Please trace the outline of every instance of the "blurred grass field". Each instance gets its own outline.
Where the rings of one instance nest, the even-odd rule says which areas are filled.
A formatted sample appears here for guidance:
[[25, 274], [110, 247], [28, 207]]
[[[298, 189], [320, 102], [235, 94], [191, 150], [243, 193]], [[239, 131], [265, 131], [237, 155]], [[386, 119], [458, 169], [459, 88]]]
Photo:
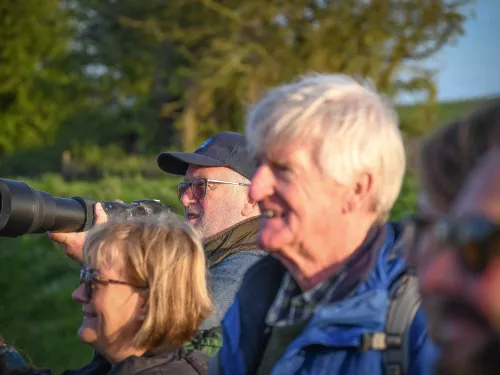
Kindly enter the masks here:
[[[0, 237], [0, 288], [2, 296], [0, 302], [0, 334], [17, 347], [23, 355], [37, 365], [51, 367], [56, 375], [65, 369], [76, 368], [84, 364], [91, 358], [92, 353], [91, 348], [77, 341], [76, 333], [82, 318], [80, 306], [71, 300], [71, 293], [77, 287], [79, 270], [78, 266], [64, 255], [60, 247], [49, 240], [45, 234], [24, 236], [14, 239]], [[59, 197], [81, 196], [94, 197], [106, 200], [121, 199], [128, 202], [134, 199], [146, 198], [157, 198], [172, 206], [177, 213], [181, 213], [181, 208], [175, 195], [175, 186], [179, 180], [167, 178], [158, 180], [131, 179], [127, 180], [113, 179], [106, 179], [96, 183], [66, 183], [57, 176], [46, 176], [40, 180], [23, 180], [33, 187]], [[393, 211], [393, 218], [399, 218], [405, 211], [413, 210], [415, 185], [413, 178], [407, 178], [400, 198]]]

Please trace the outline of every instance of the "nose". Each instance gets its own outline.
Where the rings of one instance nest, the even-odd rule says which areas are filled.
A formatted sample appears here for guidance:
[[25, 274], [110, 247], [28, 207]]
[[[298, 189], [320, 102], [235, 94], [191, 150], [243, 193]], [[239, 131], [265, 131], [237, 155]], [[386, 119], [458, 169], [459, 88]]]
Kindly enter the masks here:
[[252, 179], [251, 184], [249, 190], [249, 196], [253, 201], [258, 202], [273, 194], [274, 188], [274, 178], [273, 174], [271, 170], [266, 164], [259, 166]]
[[193, 195], [191, 187], [190, 187], [186, 189], [186, 190], [182, 195], [180, 199], [181, 204], [185, 207], [187, 207], [197, 202]]
[[87, 299], [86, 295], [85, 288], [84, 284], [81, 284], [72, 294], [72, 300], [79, 303], [83, 303], [81, 304], [88, 302]]
[[443, 249], [440, 253], [436, 254], [429, 260], [419, 266], [418, 274], [421, 293], [461, 294], [463, 290], [462, 271], [461, 273], [459, 262], [455, 253], [450, 249]]

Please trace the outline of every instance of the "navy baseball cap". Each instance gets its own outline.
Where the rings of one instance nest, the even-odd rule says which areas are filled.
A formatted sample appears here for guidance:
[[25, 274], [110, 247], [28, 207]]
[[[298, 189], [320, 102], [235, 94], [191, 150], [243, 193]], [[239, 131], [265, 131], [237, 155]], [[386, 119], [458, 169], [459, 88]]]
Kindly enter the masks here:
[[159, 155], [157, 160], [160, 168], [165, 172], [176, 175], [185, 175], [188, 168], [189, 164], [211, 167], [228, 167], [240, 174], [251, 180], [257, 168], [257, 164], [249, 151], [245, 136], [235, 132], [226, 131], [217, 134], [206, 140], [194, 153], [170, 152], [164, 152]]

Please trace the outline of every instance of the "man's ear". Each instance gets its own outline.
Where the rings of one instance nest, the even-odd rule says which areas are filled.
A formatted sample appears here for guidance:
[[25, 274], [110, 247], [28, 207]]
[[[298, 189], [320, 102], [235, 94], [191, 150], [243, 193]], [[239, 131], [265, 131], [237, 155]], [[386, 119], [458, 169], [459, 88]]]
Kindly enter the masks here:
[[256, 216], [259, 212], [259, 208], [257, 204], [258, 203], [254, 201], [247, 195], [241, 211], [241, 215], [245, 217]]
[[373, 189], [373, 176], [367, 173], [363, 173], [357, 177], [357, 178], [352, 184], [346, 202], [343, 212], [347, 213], [355, 211], [367, 205], [372, 203], [368, 201], [371, 198]]

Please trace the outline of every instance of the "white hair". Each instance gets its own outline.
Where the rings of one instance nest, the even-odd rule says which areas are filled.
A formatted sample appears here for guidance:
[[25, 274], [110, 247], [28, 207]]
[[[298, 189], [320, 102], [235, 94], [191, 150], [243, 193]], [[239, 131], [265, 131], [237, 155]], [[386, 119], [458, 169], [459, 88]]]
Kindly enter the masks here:
[[402, 136], [398, 124], [398, 117], [392, 105], [367, 82], [358, 81], [348, 76], [339, 74], [311, 74], [300, 77], [297, 81], [271, 89], [247, 114], [246, 133], [251, 151], [255, 154], [268, 154], [270, 150], [285, 146], [293, 142], [307, 143], [313, 140], [314, 156], [325, 174], [330, 175], [338, 184], [347, 185], [360, 173], [371, 173], [374, 177], [374, 210], [383, 217], [389, 213], [400, 192], [406, 166], [406, 160]]

